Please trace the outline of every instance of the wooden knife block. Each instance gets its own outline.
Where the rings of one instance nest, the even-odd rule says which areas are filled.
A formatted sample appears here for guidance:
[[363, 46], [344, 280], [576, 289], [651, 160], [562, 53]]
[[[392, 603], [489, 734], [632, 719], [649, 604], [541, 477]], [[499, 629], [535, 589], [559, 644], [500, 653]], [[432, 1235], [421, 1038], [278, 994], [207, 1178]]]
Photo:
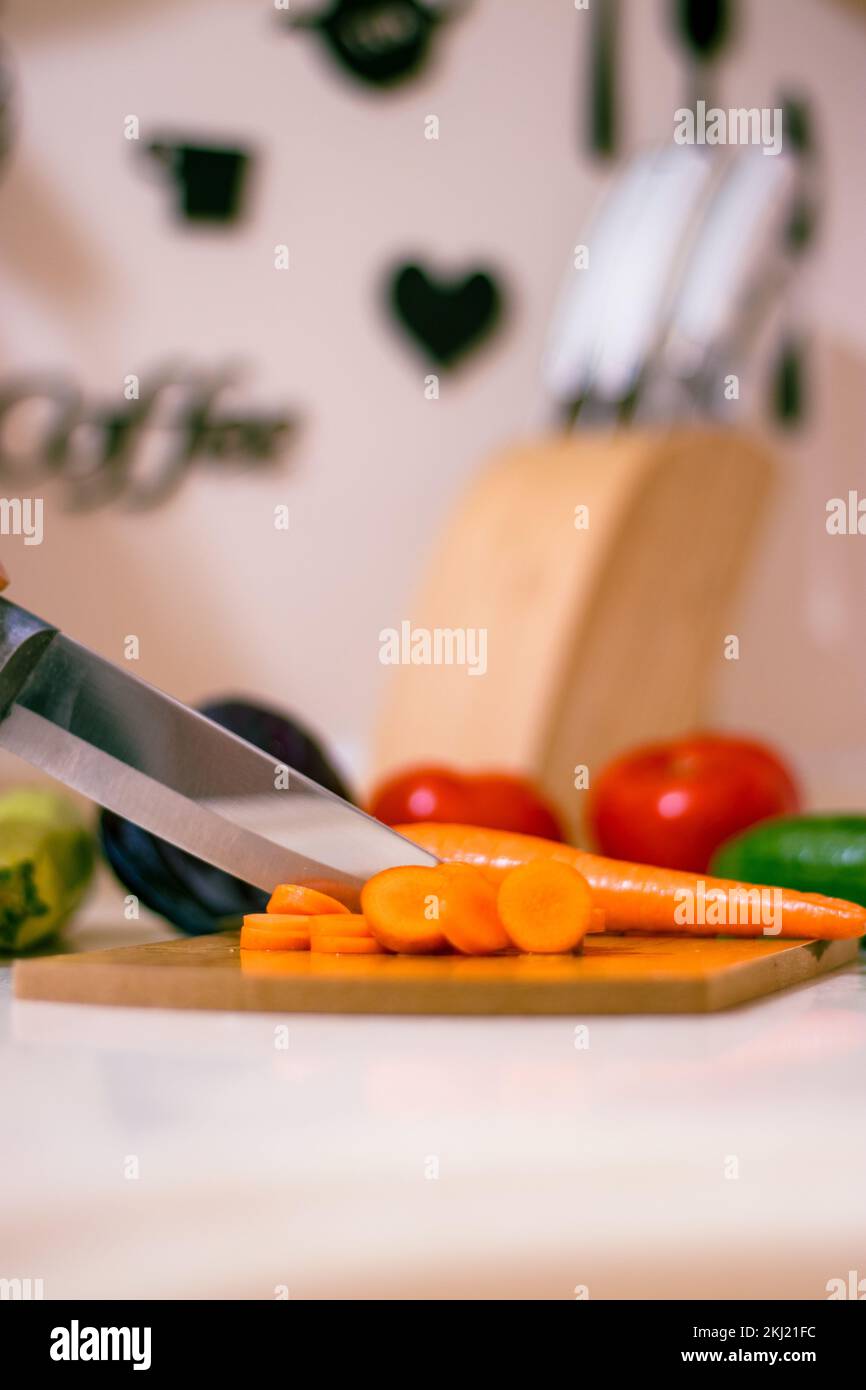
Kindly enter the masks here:
[[[632, 744], [690, 729], [706, 720], [706, 690], [735, 623], [734, 591], [771, 484], [772, 463], [765, 446], [733, 430], [680, 429], [662, 432], [575, 433], [511, 449], [475, 480], [443, 531], [418, 598], [406, 615], [414, 629], [484, 628], [487, 632], [487, 671], [475, 677], [456, 665], [399, 665], [392, 668], [374, 748], [374, 777], [412, 764], [438, 762], [468, 769], [494, 768], [524, 772], [536, 779], [566, 815], [573, 835], [579, 833], [584, 796], [575, 790], [575, 767], [586, 765], [591, 779], [611, 756]], [[588, 508], [588, 529], [575, 528], [577, 507]]]

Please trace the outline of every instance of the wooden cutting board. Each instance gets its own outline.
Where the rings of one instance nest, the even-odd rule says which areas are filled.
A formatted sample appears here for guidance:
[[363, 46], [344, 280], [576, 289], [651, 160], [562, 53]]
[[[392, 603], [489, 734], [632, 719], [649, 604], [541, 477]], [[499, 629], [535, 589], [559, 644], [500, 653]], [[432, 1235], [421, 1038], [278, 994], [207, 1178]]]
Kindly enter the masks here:
[[20, 961], [13, 971], [17, 998], [126, 1006], [303, 1013], [470, 1015], [557, 1015], [706, 1012], [725, 1008], [813, 978], [855, 959], [857, 941], [815, 942], [598, 936], [588, 938], [583, 956], [417, 957], [389, 955], [358, 957], [310, 953], [240, 952], [237, 931], [208, 937]]

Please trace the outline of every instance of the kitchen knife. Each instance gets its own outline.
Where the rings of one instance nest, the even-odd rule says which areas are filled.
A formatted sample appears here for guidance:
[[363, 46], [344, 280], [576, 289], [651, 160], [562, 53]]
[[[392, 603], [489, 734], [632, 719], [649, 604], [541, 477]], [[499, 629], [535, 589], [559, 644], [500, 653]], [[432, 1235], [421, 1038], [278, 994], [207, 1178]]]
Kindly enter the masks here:
[[133, 675], [95, 655], [37, 617], [0, 598], [0, 745], [106, 808], [221, 869], [269, 892], [280, 882], [315, 884], [352, 905], [363, 882], [379, 870], [404, 864], [433, 865], [435, 858], [330, 792]]

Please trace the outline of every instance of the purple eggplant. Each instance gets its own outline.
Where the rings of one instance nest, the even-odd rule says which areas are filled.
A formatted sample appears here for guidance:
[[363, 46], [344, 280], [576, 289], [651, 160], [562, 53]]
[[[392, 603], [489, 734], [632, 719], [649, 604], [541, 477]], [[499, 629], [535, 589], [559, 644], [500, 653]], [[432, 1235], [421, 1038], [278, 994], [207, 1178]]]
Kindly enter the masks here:
[[[142, 903], [188, 935], [207, 934], [236, 923], [246, 913], [263, 911], [268, 897], [266, 893], [206, 863], [109, 811], [101, 812], [100, 833], [104, 855], [122, 885]], [[210, 702], [200, 707], [201, 712], [218, 724], [345, 799], [353, 801], [354, 797], [314, 736], [293, 718], [239, 697]]]

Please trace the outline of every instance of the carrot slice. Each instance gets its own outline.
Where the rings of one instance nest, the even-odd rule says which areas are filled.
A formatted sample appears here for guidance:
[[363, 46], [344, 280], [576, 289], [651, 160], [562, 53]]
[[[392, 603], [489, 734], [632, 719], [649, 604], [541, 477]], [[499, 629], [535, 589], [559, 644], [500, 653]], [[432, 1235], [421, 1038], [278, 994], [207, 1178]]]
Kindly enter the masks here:
[[577, 870], [557, 861], [534, 861], [515, 868], [505, 878], [499, 890], [497, 901], [501, 921], [512, 942], [522, 951], [536, 953], [562, 953], [573, 951], [583, 939], [589, 926], [593, 907], [591, 890], [587, 881]]
[[266, 914], [249, 914], [244, 920], [240, 937], [240, 945], [242, 949], [258, 950], [308, 950], [310, 945], [310, 933], [307, 926], [298, 926], [302, 922], [306, 924], [307, 919], [291, 916], [291, 926], [285, 925], [285, 918], [275, 923], [272, 916], [270, 925], [263, 925], [261, 920]]
[[372, 935], [368, 924], [363, 914], [321, 914], [310, 919], [310, 931], [312, 936], [317, 937], [332, 935], [346, 937], [350, 936], [370, 939]]
[[310, 887], [294, 884], [278, 884], [267, 905], [267, 912], [271, 914], [320, 915], [346, 914], [350, 909], [335, 898]]
[[433, 953], [446, 948], [447, 941], [438, 918], [443, 883], [439, 867], [406, 866], [387, 869], [371, 878], [361, 890], [361, 903], [363, 914], [375, 939], [389, 950], [404, 953]]
[[243, 919], [243, 924], [263, 931], [270, 930], [275, 931], [286, 930], [301, 931], [309, 935], [311, 917], [292, 913], [285, 913], [281, 914], [266, 912], [246, 914]]
[[[417, 823], [393, 827], [402, 835], [446, 861], [467, 862], [486, 869], [504, 869], [535, 860], [566, 863], [585, 876], [591, 888], [595, 906], [605, 911], [607, 932], [752, 937], [772, 936], [805, 939], [843, 939], [866, 935], [866, 908], [844, 900], [785, 889], [766, 889], [767, 894], [778, 893], [777, 921], [769, 928], [759, 920], [744, 920], [736, 894], [747, 895], [754, 885], [610, 859], [542, 838], [469, 826], [434, 823]], [[714, 921], [690, 922], [682, 907], [707, 901], [707, 893], [720, 895], [736, 909], [737, 919], [722, 925]]]
[[439, 924], [448, 942], [456, 949], [464, 954], [477, 955], [489, 954], [508, 949], [512, 944], [502, 924], [497, 909], [497, 890], [481, 872], [468, 865], [441, 865], [438, 871], [440, 881]]
[[371, 936], [341, 936], [330, 933], [318, 933], [314, 932], [311, 939], [311, 950], [315, 953], [352, 954], [384, 954], [384, 948]]
[[430, 869], [410, 866], [388, 870], [372, 878], [362, 891], [362, 906], [373, 936], [390, 950], [413, 953], [428, 953], [441, 950], [448, 944], [467, 954], [487, 954], [507, 949], [511, 943], [498, 917], [496, 906], [496, 889], [481, 872], [465, 865], [441, 865]]
[[604, 909], [594, 906], [591, 912], [590, 923], [587, 929], [587, 934], [595, 934], [604, 933], [606, 929], [606, 914]]

